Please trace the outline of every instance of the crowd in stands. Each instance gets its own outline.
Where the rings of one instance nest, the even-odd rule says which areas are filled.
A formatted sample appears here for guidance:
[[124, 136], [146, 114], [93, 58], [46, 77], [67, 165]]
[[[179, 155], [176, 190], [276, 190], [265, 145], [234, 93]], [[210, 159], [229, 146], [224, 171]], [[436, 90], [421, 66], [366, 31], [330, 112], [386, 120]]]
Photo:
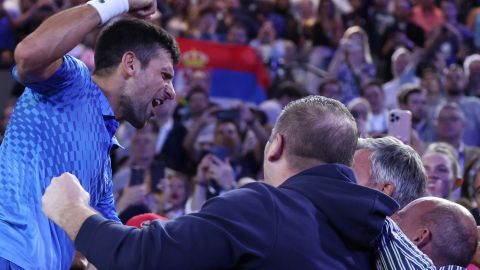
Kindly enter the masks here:
[[[262, 170], [263, 150], [275, 121], [287, 103], [310, 94], [320, 95], [338, 100], [345, 104], [355, 118], [362, 139], [387, 136], [391, 109], [399, 109], [411, 111], [411, 137], [408, 141], [421, 158], [426, 174], [426, 189], [429, 194], [459, 203], [470, 210], [480, 226], [480, 19], [480, 1], [476, 0], [171, 0], [158, 0], [158, 12], [150, 19], [177, 37], [251, 46], [269, 71], [271, 84], [266, 91], [267, 100], [257, 105], [236, 99], [228, 109], [209, 95], [210, 84], [208, 70], [194, 70], [185, 82], [176, 85], [177, 99], [164, 106], [156, 107], [155, 117], [140, 131], [126, 123], [121, 123], [116, 136], [121, 147], [112, 153], [114, 191], [118, 212], [123, 223], [138, 214], [152, 212], [171, 218], [197, 211], [207, 199], [263, 178]], [[14, 66], [13, 53], [16, 45], [46, 18], [61, 10], [87, 2], [83, 0], [0, 0], [0, 68], [10, 69]], [[93, 32], [69, 54], [82, 60], [93, 70], [93, 53], [97, 32]], [[23, 88], [17, 85], [0, 119], [0, 136], [4, 133], [16, 100]], [[405, 207], [415, 196], [400, 204]]]

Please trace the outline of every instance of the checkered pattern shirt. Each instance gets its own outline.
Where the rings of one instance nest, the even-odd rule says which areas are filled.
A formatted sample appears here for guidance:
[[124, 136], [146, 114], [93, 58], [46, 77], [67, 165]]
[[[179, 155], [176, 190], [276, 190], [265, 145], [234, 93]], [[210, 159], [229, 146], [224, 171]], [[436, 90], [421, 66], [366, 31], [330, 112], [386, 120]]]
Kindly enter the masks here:
[[[81, 61], [69, 56], [64, 56], [62, 67], [50, 78], [41, 82], [29, 84], [19, 99], [11, 117], [0, 151], [0, 257], [27, 269], [68, 269], [73, 258], [74, 248], [66, 233], [47, 218], [42, 211], [41, 197], [53, 177], [69, 172], [77, 176], [85, 190], [90, 193], [90, 205], [109, 219], [118, 220], [112, 195], [111, 166], [109, 154], [115, 143], [113, 135], [118, 125], [108, 101], [98, 86], [91, 78], [88, 68]], [[13, 76], [18, 80], [16, 66], [13, 71]]]

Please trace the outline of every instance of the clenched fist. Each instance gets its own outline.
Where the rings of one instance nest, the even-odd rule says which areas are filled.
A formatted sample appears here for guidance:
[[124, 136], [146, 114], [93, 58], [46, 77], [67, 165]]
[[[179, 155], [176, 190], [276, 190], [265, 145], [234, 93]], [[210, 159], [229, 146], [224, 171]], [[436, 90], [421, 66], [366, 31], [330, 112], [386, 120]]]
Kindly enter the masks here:
[[157, 4], [156, 0], [129, 0], [129, 13], [134, 16], [140, 18], [148, 18], [149, 16], [154, 14], [157, 9]]
[[69, 173], [63, 173], [61, 176], [53, 178], [50, 184], [47, 188], [42, 198], [42, 210], [47, 216], [49, 218], [57, 224], [61, 226], [65, 223], [65, 219], [68, 215], [67, 213], [76, 207], [88, 207], [90, 196], [82, 187], [77, 177]]

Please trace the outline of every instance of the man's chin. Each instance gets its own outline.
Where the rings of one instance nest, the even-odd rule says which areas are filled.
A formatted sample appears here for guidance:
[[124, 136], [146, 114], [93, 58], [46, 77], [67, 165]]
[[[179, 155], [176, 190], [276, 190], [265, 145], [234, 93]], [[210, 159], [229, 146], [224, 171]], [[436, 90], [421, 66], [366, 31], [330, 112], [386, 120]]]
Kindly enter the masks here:
[[128, 121], [131, 125], [137, 129], [141, 129], [146, 126], [146, 121], [144, 121], [136, 119], [132, 119]]

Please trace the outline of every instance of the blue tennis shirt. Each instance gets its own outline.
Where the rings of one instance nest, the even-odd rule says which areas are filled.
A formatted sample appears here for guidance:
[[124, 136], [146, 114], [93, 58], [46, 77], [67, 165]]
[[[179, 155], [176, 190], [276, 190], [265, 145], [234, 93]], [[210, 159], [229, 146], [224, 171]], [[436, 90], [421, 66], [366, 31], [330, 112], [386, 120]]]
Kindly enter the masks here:
[[[44, 81], [26, 85], [25, 91], [19, 99], [11, 117], [0, 151], [0, 257], [12, 262], [26, 269], [68, 269], [73, 259], [74, 248], [66, 233], [47, 218], [42, 211], [41, 197], [53, 177], [69, 172], [77, 176], [85, 190], [90, 193], [90, 205], [100, 212], [106, 218], [118, 221], [112, 193], [112, 174], [109, 154], [115, 142], [114, 134], [118, 125], [107, 99], [98, 86], [91, 78], [88, 68], [80, 61], [70, 56], [64, 56], [62, 65], [52, 77]], [[16, 66], [12, 73], [18, 81]]]

